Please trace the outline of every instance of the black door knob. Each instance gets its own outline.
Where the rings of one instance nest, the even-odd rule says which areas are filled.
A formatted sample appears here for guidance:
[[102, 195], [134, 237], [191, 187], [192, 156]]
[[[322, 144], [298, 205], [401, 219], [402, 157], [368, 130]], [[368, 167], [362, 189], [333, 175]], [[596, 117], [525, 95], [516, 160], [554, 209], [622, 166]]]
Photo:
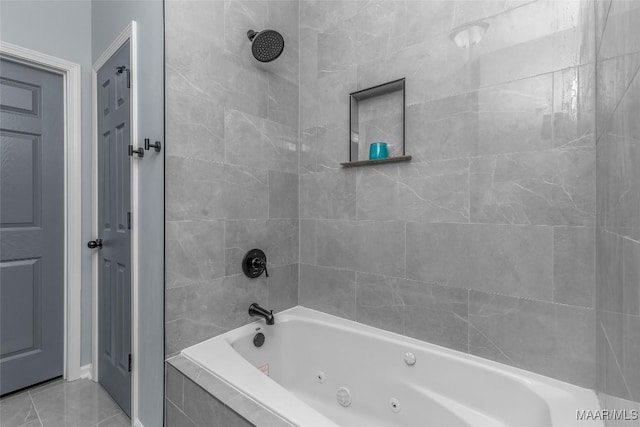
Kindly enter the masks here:
[[89, 241], [87, 244], [88, 248], [93, 249], [97, 248], [100, 249], [102, 248], [102, 240], [100, 239], [94, 239], [96, 240]]

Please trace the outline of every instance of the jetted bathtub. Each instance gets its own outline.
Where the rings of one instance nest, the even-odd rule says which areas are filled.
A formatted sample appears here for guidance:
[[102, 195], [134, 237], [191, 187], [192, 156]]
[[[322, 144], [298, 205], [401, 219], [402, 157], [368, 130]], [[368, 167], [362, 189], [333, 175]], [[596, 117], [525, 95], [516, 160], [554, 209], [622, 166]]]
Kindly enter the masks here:
[[[601, 421], [578, 421], [576, 411], [581, 410], [595, 410], [599, 408], [597, 398], [592, 391], [536, 374], [301, 307], [296, 307], [275, 315], [275, 325], [267, 326], [263, 319], [183, 350], [183, 355], [291, 424], [302, 426], [345, 426], [362, 427], [385, 426], [457, 426], [474, 427], [491, 426], [520, 427], [561, 426], [602, 427]], [[264, 344], [258, 348], [253, 342], [257, 333], [264, 334]]]

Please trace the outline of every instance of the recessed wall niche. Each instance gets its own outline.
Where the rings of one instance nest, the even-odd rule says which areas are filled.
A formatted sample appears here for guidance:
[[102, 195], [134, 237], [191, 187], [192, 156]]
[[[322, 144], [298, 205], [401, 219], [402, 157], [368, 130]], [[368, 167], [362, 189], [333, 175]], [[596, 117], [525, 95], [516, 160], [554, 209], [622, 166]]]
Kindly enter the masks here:
[[[405, 147], [405, 79], [403, 78], [355, 92], [350, 94], [350, 119], [349, 150], [350, 155], [349, 162], [341, 163], [345, 167], [369, 164], [411, 160], [411, 156], [406, 156]], [[369, 145], [374, 142], [386, 142], [388, 149], [388, 158], [373, 160], [369, 161]]]

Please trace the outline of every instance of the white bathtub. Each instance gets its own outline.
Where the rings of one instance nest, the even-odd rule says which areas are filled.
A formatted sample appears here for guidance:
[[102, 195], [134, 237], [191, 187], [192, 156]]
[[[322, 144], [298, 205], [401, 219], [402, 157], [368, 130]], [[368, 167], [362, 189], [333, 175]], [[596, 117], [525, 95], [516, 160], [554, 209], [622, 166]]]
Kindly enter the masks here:
[[[291, 424], [302, 426], [421, 426], [466, 426], [471, 427], [492, 426], [519, 427], [538, 426], [585, 427], [602, 426], [600, 421], [576, 421], [576, 410], [594, 410], [599, 408], [596, 396], [592, 391], [539, 375], [301, 307], [296, 307], [276, 315], [274, 326], [267, 326], [263, 320], [250, 324], [183, 350], [183, 355]], [[342, 386], [349, 390], [351, 402], [346, 408], [338, 402], [337, 393]], [[252, 341], [257, 332], [263, 333], [266, 339], [262, 347], [256, 347]], [[407, 351], [415, 356], [416, 363], [411, 366], [404, 361]]]

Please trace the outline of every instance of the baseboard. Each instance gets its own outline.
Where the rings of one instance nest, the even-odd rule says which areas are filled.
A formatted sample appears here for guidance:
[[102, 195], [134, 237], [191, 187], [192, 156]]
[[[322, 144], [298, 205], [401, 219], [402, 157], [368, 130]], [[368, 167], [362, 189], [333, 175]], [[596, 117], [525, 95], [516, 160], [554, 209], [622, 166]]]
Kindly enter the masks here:
[[92, 371], [93, 369], [92, 364], [86, 364], [86, 365], [80, 367], [80, 379], [93, 379], [92, 376]]
[[134, 422], [134, 427], [144, 427], [142, 423], [138, 420], [136, 419]]

